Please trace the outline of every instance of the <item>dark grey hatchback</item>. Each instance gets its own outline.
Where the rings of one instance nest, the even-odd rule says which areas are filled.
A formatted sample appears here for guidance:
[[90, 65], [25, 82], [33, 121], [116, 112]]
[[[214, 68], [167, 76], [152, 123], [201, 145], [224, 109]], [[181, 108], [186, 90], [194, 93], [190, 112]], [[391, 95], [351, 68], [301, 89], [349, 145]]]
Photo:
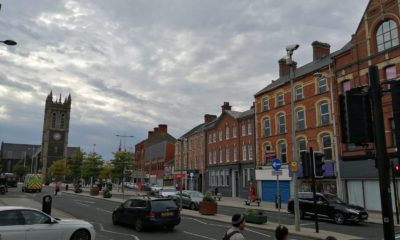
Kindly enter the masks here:
[[165, 227], [169, 229], [172, 229], [181, 222], [180, 212], [176, 204], [173, 200], [164, 198], [145, 197], [143, 198], [133, 198], [126, 201], [121, 205], [116, 207], [113, 212], [112, 217], [113, 224], [125, 224], [133, 226], [137, 230], [135, 231], [140, 231], [147, 227]]

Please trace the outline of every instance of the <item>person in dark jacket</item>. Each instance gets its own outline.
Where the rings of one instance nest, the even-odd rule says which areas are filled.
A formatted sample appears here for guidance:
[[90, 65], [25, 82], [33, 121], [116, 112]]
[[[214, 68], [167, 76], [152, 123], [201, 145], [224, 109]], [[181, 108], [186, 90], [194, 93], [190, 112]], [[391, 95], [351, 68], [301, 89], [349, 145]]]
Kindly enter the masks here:
[[276, 228], [275, 233], [276, 240], [288, 240], [288, 233], [289, 235], [288, 229], [284, 226], [280, 225]]

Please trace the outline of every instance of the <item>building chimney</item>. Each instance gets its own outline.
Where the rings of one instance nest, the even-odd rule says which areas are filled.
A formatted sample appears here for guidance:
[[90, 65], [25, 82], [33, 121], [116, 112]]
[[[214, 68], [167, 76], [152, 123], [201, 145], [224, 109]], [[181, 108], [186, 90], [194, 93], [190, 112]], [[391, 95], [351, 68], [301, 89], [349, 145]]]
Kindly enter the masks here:
[[148, 131], [148, 138], [152, 137], [154, 133], [153, 131]]
[[[289, 74], [290, 68], [291, 67], [287, 64], [286, 59], [287, 58], [282, 58], [278, 61], [279, 65], [279, 76], [280, 78], [284, 76]], [[294, 69], [295, 70], [297, 66], [297, 62], [293, 61], [292, 62]]]
[[313, 52], [313, 61], [315, 61], [323, 58], [329, 55], [330, 53], [330, 46], [329, 44], [317, 41], [313, 41], [315, 42], [312, 42]]
[[253, 102], [252, 107], [251, 105], [250, 109], [254, 109], [255, 107], [255, 102]]
[[160, 124], [158, 125], [159, 133], [166, 134], [167, 132], [167, 125], [165, 124]]
[[208, 123], [216, 119], [217, 117], [216, 115], [206, 114], [204, 116], [204, 123]]
[[221, 107], [222, 111], [227, 110], [231, 110], [231, 105], [230, 107], [229, 102], [224, 102], [224, 103]]

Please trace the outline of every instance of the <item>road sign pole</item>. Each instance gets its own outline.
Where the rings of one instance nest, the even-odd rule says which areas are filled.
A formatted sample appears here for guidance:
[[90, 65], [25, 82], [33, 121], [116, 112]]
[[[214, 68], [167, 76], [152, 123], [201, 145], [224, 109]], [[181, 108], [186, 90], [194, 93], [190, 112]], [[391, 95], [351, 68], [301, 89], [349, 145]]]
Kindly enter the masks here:
[[315, 225], [315, 229], [318, 234], [319, 230], [318, 219], [317, 209], [316, 192], [316, 178], [315, 163], [313, 149], [314, 148], [310, 147], [310, 155], [313, 172], [312, 170], [312, 182], [313, 198], [313, 202]]
[[280, 207], [280, 196], [279, 181], [279, 175], [277, 175], [277, 196], [276, 200], [277, 198], [278, 214], [278, 223], [280, 226], [281, 221], [280, 216], [281, 213], [280, 212], [281, 205]]

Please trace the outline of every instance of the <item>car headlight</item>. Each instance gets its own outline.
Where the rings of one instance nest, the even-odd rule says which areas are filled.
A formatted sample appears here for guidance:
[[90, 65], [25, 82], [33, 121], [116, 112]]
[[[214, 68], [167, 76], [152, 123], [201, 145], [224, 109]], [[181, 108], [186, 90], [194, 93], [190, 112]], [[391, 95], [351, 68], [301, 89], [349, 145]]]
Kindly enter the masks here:
[[353, 209], [348, 208], [345, 210], [351, 213], [358, 214], [359, 214], [359, 211]]

